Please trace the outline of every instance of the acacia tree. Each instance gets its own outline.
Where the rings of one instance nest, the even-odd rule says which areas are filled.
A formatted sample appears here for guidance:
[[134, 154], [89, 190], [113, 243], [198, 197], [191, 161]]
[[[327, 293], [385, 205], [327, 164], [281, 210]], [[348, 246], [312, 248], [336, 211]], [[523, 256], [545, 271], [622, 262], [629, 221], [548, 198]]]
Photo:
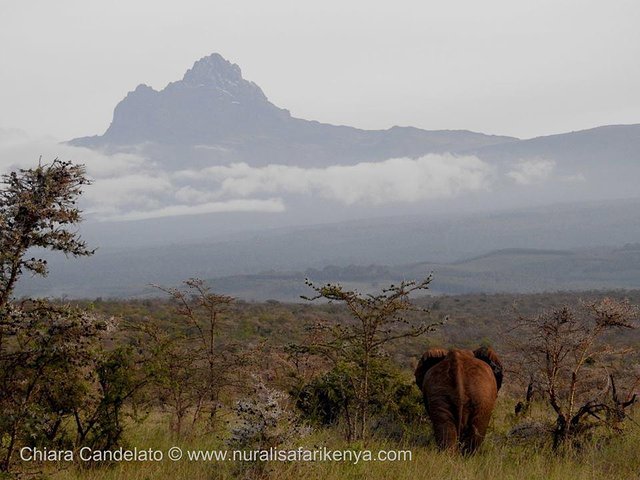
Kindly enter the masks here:
[[39, 164], [36, 168], [19, 170], [3, 175], [0, 190], [0, 439], [0, 471], [8, 471], [17, 443], [22, 440], [34, 441], [38, 438], [51, 439], [60, 431], [61, 415], [73, 401], [73, 393], [62, 394], [56, 386], [64, 385], [77, 387], [82, 375], [78, 367], [84, 363], [88, 354], [88, 348], [104, 325], [79, 310], [42, 301], [25, 300], [19, 303], [11, 300], [16, 283], [25, 270], [44, 277], [47, 273], [47, 261], [41, 258], [26, 258], [32, 248], [55, 250], [74, 256], [85, 256], [93, 253], [72, 229], [82, 218], [76, 202], [83, 186], [89, 184], [84, 167], [55, 159], [51, 164]]
[[25, 270], [44, 276], [48, 273], [46, 260], [39, 258], [26, 258], [27, 253], [32, 247], [60, 251], [66, 255], [86, 256], [94, 253], [71, 227], [77, 225], [81, 219], [81, 213], [76, 203], [84, 185], [91, 184], [85, 175], [85, 167], [56, 159], [52, 163], [39, 165], [32, 169], [23, 169], [2, 176], [2, 187], [0, 191], [0, 309], [4, 308], [11, 297], [17, 280]]
[[[515, 360], [519, 360], [518, 373], [528, 382], [527, 395], [529, 400], [534, 387], [540, 392], [556, 416], [555, 427], [553, 434], [553, 446], [556, 451], [572, 439], [595, 427], [605, 425], [617, 429], [626, 416], [625, 409], [635, 402], [637, 396], [632, 392], [638, 383], [637, 373], [630, 371], [632, 349], [627, 347], [613, 347], [608, 336], [612, 331], [632, 329], [639, 309], [627, 301], [605, 298], [598, 301], [583, 302], [577, 309], [566, 306], [555, 308], [532, 317], [521, 317], [516, 327], [510, 332], [511, 342], [518, 354]], [[623, 398], [620, 392], [620, 384], [627, 393]]]
[[383, 370], [386, 356], [385, 347], [390, 343], [404, 338], [418, 337], [433, 330], [443, 322], [429, 323], [422, 320], [419, 314], [428, 314], [429, 310], [415, 305], [409, 298], [411, 293], [427, 290], [432, 280], [432, 275], [420, 281], [403, 281], [397, 285], [392, 285], [377, 294], [363, 294], [354, 290], [349, 290], [338, 284], [327, 284], [319, 287], [308, 279], [304, 282], [315, 291], [315, 296], [302, 298], [310, 301], [321, 299], [344, 304], [352, 319], [350, 323], [318, 322], [309, 327], [311, 341], [301, 345], [289, 347], [292, 353], [307, 353], [320, 356], [334, 366], [340, 373], [341, 381], [347, 384], [341, 388], [342, 392], [353, 395], [355, 402], [355, 411], [351, 412], [347, 403], [345, 410], [348, 439], [366, 439], [373, 393], [372, 384]]
[[183, 282], [184, 288], [155, 287], [168, 294], [175, 307], [176, 316], [182, 323], [181, 331], [168, 333], [151, 327], [147, 332], [163, 354], [157, 356], [156, 380], [174, 413], [174, 431], [180, 435], [184, 418], [191, 410], [193, 427], [204, 412], [207, 416], [210, 429], [215, 426], [216, 415], [221, 404], [221, 396], [225, 390], [241, 385], [238, 368], [246, 364], [251, 359], [251, 352], [247, 349], [241, 350], [238, 345], [221, 335], [221, 327], [235, 298], [213, 292], [203, 280], [193, 278]]

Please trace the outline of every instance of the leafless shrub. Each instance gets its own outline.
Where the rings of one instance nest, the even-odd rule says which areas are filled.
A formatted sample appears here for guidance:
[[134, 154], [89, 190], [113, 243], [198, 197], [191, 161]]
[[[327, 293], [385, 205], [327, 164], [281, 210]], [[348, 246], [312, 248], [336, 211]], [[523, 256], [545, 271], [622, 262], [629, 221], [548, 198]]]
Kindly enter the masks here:
[[[516, 326], [510, 330], [510, 342], [515, 353], [514, 358], [515, 368], [524, 385], [529, 384], [528, 393], [538, 390], [555, 414], [555, 427], [553, 433], [553, 445], [556, 450], [567, 442], [600, 426], [606, 426], [618, 432], [626, 416], [626, 409], [636, 401], [634, 390], [638, 383], [638, 375], [633, 369], [631, 358], [634, 352], [629, 346], [612, 346], [609, 336], [612, 331], [633, 329], [638, 313], [638, 308], [627, 301], [604, 298], [597, 301], [582, 302], [577, 308], [566, 306], [550, 309], [536, 316], [520, 317]], [[621, 394], [620, 385], [625, 392]]]

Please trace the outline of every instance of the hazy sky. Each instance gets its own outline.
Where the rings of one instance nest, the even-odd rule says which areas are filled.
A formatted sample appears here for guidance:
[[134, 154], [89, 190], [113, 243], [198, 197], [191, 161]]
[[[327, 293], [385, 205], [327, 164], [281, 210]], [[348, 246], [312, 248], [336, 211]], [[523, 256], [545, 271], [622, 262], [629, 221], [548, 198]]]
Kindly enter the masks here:
[[366, 128], [387, 128], [394, 125], [411, 125], [427, 129], [465, 129], [526, 137], [587, 128], [603, 124], [640, 123], [640, 4], [637, 0], [593, 1], [534, 0], [396, 1], [386, 2], [331, 0], [310, 3], [297, 0], [172, 1], [0, 0], [0, 128], [16, 127], [35, 135], [49, 134], [59, 139], [102, 133], [108, 127], [114, 106], [140, 82], [158, 89], [179, 78], [199, 58], [216, 51], [242, 68], [244, 77], [259, 84], [272, 102], [299, 117]]

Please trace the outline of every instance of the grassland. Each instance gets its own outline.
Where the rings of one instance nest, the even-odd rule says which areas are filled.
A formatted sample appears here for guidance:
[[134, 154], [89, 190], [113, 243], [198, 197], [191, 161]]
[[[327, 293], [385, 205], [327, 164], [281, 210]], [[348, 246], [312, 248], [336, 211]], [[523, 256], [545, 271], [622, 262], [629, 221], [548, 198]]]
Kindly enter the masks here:
[[[372, 437], [366, 444], [347, 442], [338, 427], [315, 427], [308, 435], [289, 437], [278, 449], [315, 448], [323, 447], [334, 450], [390, 450], [411, 450], [412, 459], [397, 462], [365, 461], [271, 462], [244, 463], [229, 461], [171, 461], [165, 457], [170, 447], [178, 446], [184, 450], [227, 450], [228, 423], [235, 420], [228, 406], [215, 433], [191, 433], [178, 438], [170, 431], [168, 415], [157, 408], [139, 422], [128, 421], [123, 440], [124, 448], [157, 449], [166, 454], [162, 462], [122, 462], [83, 469], [78, 463], [48, 463], [20, 465], [25, 475], [62, 480], [105, 480], [126, 479], [137, 480], [262, 478], [283, 480], [312, 479], [324, 480], [361, 479], [535, 479], [640, 479], [640, 423], [640, 415], [633, 411], [623, 433], [602, 430], [571, 450], [558, 454], [551, 451], [551, 436], [537, 431], [523, 435], [512, 435], [512, 429], [518, 424], [552, 425], [553, 417], [545, 404], [537, 403], [526, 418], [514, 417], [514, 406], [522, 396], [509, 377], [507, 364], [507, 374], [487, 439], [478, 454], [467, 457], [440, 452], [435, 447], [428, 422], [422, 417], [403, 427], [402, 434], [390, 433], [390, 428], [374, 429]], [[389, 353], [409, 381], [415, 360], [427, 345], [472, 347], [481, 342], [493, 344], [499, 352], [505, 348], [500, 334], [513, 320], [515, 313], [531, 314], [553, 305], [572, 304], [582, 299], [606, 296], [629, 298], [633, 303], [640, 304], [640, 290], [579, 293], [554, 293], [530, 295], [466, 295], [419, 299], [418, 303], [429, 306], [433, 320], [448, 318], [446, 325], [428, 338], [408, 341], [394, 347]], [[339, 305], [285, 304], [276, 302], [254, 303], [238, 302], [224, 327], [227, 336], [249, 343], [264, 339], [275, 350], [301, 337], [305, 324], [320, 318], [347, 319], [346, 313]], [[133, 324], [154, 320], [169, 327], [174, 320], [170, 304], [163, 300], [125, 301], [80, 301], [82, 307], [108, 315], [115, 315]], [[625, 341], [638, 347], [637, 333], [626, 336]]]
[[[400, 441], [374, 439], [367, 444], [350, 444], [340, 439], [339, 433], [330, 429], [316, 431], [283, 448], [316, 448], [322, 445], [332, 449], [368, 449], [372, 451], [401, 449], [412, 451], [412, 460], [393, 462], [342, 462], [330, 461], [308, 462], [267, 462], [260, 464], [240, 464], [236, 462], [181, 461], [173, 462], [166, 459], [161, 462], [125, 462], [99, 468], [81, 469], [68, 464], [58, 470], [49, 466], [44, 469], [44, 474], [55, 480], [115, 480], [214, 479], [259, 478], [285, 480], [312, 479], [323, 480], [368, 479], [372, 480], [428, 478], [432, 479], [473, 480], [478, 479], [533, 480], [600, 479], [623, 480], [640, 478], [640, 457], [637, 453], [640, 436], [640, 426], [632, 422], [624, 435], [600, 436], [585, 443], [581, 448], [559, 455], [552, 453], [548, 443], [535, 438], [514, 438], [508, 434], [514, 423], [512, 412], [513, 402], [502, 397], [494, 417], [491, 432], [481, 450], [475, 455], [467, 457], [437, 451], [430, 439], [429, 425], [423, 423], [415, 425], [414, 435]], [[126, 439], [129, 447], [152, 448], [167, 452], [170, 447], [177, 445], [184, 450], [225, 449], [223, 442], [217, 436], [203, 436], [180, 440], [172, 439], [160, 417], [155, 417], [130, 431]]]

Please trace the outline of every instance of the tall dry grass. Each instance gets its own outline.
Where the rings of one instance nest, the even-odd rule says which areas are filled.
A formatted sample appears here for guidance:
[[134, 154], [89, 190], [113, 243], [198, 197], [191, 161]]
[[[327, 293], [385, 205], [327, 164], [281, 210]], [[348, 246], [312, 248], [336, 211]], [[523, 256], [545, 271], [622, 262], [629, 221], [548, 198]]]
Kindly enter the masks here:
[[[312, 449], [322, 445], [332, 449], [371, 449], [374, 453], [380, 450], [408, 449], [412, 451], [412, 461], [384, 462], [377, 461], [353, 463], [349, 462], [270, 462], [259, 464], [241, 464], [237, 462], [191, 462], [184, 460], [173, 462], [166, 459], [161, 462], [122, 463], [96, 468], [80, 468], [66, 464], [59, 470], [50, 465], [45, 465], [43, 471], [47, 477], [58, 480], [146, 480], [263, 478], [282, 480], [344, 480], [357, 479], [382, 480], [393, 479], [520, 480], [585, 480], [589, 479], [626, 480], [640, 478], [640, 426], [631, 419], [623, 435], [604, 432], [585, 440], [581, 446], [558, 456], [551, 451], [549, 442], [539, 438], [514, 438], [508, 433], [517, 421], [512, 414], [513, 402], [502, 399], [494, 416], [491, 432], [479, 452], [472, 456], [466, 457], [437, 451], [430, 438], [428, 425], [415, 425], [415, 431], [404, 440], [398, 442], [380, 438], [374, 439], [366, 445], [346, 443], [335, 429], [318, 430], [281, 448], [301, 446]], [[225, 448], [223, 440], [215, 435], [201, 435], [179, 440], [171, 439], [163, 418], [153, 415], [141, 425], [130, 428], [127, 439], [129, 447], [152, 448], [166, 451], [176, 444], [185, 450], [218, 449]], [[543, 418], [544, 409], [540, 406], [531, 413], [530, 422]]]

